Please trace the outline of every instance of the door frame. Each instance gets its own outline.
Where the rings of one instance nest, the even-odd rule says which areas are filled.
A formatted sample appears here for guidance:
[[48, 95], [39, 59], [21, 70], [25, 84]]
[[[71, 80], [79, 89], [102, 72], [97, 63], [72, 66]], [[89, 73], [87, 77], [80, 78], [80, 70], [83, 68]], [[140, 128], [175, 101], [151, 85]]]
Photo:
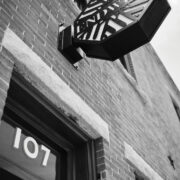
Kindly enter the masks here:
[[43, 137], [43, 141], [47, 141], [45, 143], [52, 145], [57, 148], [62, 148], [66, 153], [67, 172], [66, 180], [96, 180], [96, 164], [95, 149], [94, 140], [84, 131], [79, 127], [77, 123], [66, 115], [62, 110], [58, 108], [43, 95], [18, 73], [15, 71], [13, 71], [11, 79], [3, 115], [5, 118], [9, 116], [9, 114], [13, 114], [13, 116], [17, 116], [19, 120], [18, 124], [24, 127], [30, 131], [38, 137]]

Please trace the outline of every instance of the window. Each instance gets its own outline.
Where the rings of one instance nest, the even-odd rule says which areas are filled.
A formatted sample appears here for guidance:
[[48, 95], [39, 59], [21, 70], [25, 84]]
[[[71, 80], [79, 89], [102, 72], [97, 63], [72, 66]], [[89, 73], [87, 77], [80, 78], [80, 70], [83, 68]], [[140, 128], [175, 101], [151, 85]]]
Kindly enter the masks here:
[[14, 72], [13, 77], [11, 81], [5, 108], [0, 126], [0, 179], [15, 179], [19, 180], [24, 179], [31, 179], [36, 180], [40, 179], [49, 180], [95, 180], [96, 176], [95, 163], [95, 157], [94, 142], [86, 133], [79, 129], [78, 125], [73, 121], [64, 115], [60, 110], [56, 108], [41, 94], [28, 83], [20, 76]]
[[86, 7], [88, 0], [72, 0], [73, 2], [81, 11]]
[[121, 63], [129, 74], [135, 79], [136, 79], [136, 77], [133, 65], [132, 59], [130, 54], [126, 54], [128, 55], [125, 55], [121, 57], [120, 56], [120, 61]]

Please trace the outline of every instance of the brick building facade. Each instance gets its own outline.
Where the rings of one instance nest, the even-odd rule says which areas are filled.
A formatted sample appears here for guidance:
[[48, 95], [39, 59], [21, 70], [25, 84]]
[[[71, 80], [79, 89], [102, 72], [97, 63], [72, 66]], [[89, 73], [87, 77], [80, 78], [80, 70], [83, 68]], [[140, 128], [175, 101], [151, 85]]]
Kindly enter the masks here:
[[[122, 180], [146, 179], [151, 180], [176, 180], [180, 179], [180, 112], [180, 93], [158, 57], [152, 46], [148, 44], [113, 62], [105, 61], [97, 59], [89, 58], [84, 55], [84, 58], [74, 66], [67, 61], [67, 60], [57, 49], [58, 25], [62, 23], [66, 26], [72, 24], [80, 11], [73, 0], [0, 0], [0, 116], [3, 122], [6, 105], [6, 99], [9, 95], [10, 89], [14, 88], [11, 84], [12, 79], [22, 79], [23, 83], [28, 84], [29, 91], [36, 91], [39, 96], [43, 96], [51, 106], [62, 114], [67, 117], [67, 121], [73, 121], [79, 130], [85, 133], [94, 142], [95, 160], [95, 176], [87, 175], [87, 179]], [[79, 174], [75, 179], [82, 179]], [[4, 169], [3, 164], [0, 163], [0, 167]], [[24, 99], [24, 101], [31, 101], [31, 99]], [[47, 123], [44, 118], [42, 123]]]

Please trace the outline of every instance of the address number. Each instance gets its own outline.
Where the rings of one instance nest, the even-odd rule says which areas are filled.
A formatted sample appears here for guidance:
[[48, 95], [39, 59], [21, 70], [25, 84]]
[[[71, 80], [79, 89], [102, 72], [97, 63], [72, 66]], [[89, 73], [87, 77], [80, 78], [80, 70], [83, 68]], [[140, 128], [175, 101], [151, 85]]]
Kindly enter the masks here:
[[[26, 137], [23, 142], [23, 149], [25, 153], [28, 157], [32, 159], [36, 159], [38, 156], [40, 150], [43, 151], [44, 151], [44, 155], [42, 163], [42, 166], [47, 166], [47, 164], [49, 157], [51, 151], [46, 147], [43, 145], [40, 146], [40, 149], [38, 143], [36, 141], [33, 137]], [[13, 146], [15, 149], [19, 149], [20, 144], [21, 140], [22, 130], [20, 128], [16, 128], [16, 130]], [[29, 144], [32, 144], [33, 146], [33, 152], [32, 150], [30, 151], [28, 147]]]

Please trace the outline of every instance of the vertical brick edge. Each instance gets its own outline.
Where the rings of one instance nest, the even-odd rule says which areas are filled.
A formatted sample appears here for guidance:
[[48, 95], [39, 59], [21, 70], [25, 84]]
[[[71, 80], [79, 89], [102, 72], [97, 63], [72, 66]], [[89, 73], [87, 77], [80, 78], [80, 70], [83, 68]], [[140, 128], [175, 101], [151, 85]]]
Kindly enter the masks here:
[[4, 108], [5, 106], [7, 95], [8, 90], [11, 78], [14, 65], [14, 63], [11, 59], [12, 54], [11, 56], [10, 54], [6, 49], [2, 48], [0, 50], [0, 123], [2, 118]]

